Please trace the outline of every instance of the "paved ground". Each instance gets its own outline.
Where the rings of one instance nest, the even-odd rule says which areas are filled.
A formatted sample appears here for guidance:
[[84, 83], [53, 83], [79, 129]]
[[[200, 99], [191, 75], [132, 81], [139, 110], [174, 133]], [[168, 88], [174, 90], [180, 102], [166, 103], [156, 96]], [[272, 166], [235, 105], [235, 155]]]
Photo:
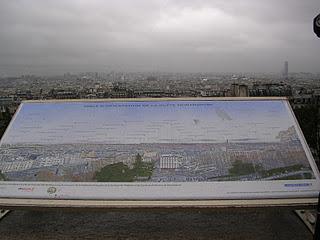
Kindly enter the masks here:
[[265, 208], [263, 209], [233, 209], [178, 211], [159, 210], [155, 212], [149, 211], [127, 211], [105, 212], [73, 212], [51, 211], [25, 211], [19, 210], [13, 211], [2, 220], [0, 222], [0, 240], [15, 239], [30, 239], [34, 240], [53, 239], [159, 239], [213, 239], [262, 240], [266, 239], [305, 240], [312, 239], [312, 235], [294, 213], [288, 209], [274, 209]]

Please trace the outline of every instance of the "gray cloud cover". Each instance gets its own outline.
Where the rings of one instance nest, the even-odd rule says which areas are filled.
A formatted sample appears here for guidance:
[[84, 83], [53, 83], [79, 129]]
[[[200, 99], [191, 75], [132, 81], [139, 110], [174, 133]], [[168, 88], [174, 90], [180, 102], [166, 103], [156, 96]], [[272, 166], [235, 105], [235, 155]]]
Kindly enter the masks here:
[[12, 74], [29, 73], [52, 74], [70, 71], [99, 71], [112, 70], [139, 71], [166, 71], [253, 72], [279, 72], [284, 61], [288, 60], [292, 71], [320, 72], [320, 40], [315, 37], [312, 30], [312, 20], [320, 11], [320, 2], [316, 0], [303, 1], [299, 0], [266, 1], [246, 0], [213, 1], [207, 0], [125, 0], [104, 1], [96, 0], [1, 0], [0, 5], [0, 74]]

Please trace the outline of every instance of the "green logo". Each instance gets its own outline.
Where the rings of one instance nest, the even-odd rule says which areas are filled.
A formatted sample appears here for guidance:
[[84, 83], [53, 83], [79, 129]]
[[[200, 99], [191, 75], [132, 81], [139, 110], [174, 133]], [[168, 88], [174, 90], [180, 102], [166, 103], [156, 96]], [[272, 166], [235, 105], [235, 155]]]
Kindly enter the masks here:
[[51, 194], [55, 193], [57, 190], [55, 187], [49, 187], [47, 190], [48, 193]]

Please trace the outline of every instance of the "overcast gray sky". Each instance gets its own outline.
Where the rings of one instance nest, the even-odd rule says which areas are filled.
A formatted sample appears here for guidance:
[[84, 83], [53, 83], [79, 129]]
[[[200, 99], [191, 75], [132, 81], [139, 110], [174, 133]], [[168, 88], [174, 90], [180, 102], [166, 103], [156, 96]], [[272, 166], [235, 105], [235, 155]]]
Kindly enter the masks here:
[[289, 60], [289, 70], [296, 72], [320, 72], [320, 41], [314, 34], [312, 28], [312, 20], [320, 11], [320, 0], [242, 0], [136, 0], [31, 0], [0, 0], [0, 75], [7, 75], [27, 73], [46, 74], [57, 74], [69, 71], [143, 71], [198, 72], [202, 71], [213, 72], [280, 72], [285, 60]]

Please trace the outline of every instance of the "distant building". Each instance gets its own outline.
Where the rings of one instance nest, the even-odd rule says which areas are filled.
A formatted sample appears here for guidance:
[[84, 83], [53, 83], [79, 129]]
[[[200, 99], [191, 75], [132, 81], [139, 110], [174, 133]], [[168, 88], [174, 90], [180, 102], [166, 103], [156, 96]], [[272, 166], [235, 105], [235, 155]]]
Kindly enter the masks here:
[[296, 94], [290, 98], [290, 102], [293, 109], [297, 109], [313, 105], [315, 105], [319, 106], [320, 104], [320, 96], [315, 94], [309, 93], [303, 93], [301, 94]]
[[231, 96], [236, 97], [248, 97], [249, 95], [248, 86], [244, 84], [239, 84], [233, 83], [231, 86]]
[[219, 90], [207, 89], [203, 90], [200, 91], [200, 96], [203, 97], [221, 97], [223, 96], [223, 92]]
[[248, 91], [248, 86], [243, 84], [239, 85], [239, 97], [247, 97], [249, 96]]
[[249, 92], [249, 95], [252, 96], [287, 96], [287, 97], [292, 95], [292, 90], [291, 86], [283, 83], [254, 83], [252, 87]]
[[58, 165], [62, 165], [64, 164], [64, 160], [60, 158], [54, 158], [48, 157], [44, 157], [39, 160], [38, 165], [40, 167], [45, 167]]
[[283, 78], [287, 80], [288, 78], [288, 61], [285, 61], [284, 65], [283, 74]]
[[157, 158], [157, 152], [145, 152], [142, 157], [142, 161], [145, 162], [151, 162]]
[[152, 90], [145, 90], [135, 91], [134, 94], [135, 97], [149, 97], [154, 98], [169, 97], [171, 96], [170, 93], [167, 92], [160, 89], [156, 89]]
[[164, 154], [160, 156], [160, 169], [174, 169], [179, 168], [180, 164], [181, 157], [180, 155], [170, 154]]
[[52, 99], [74, 99], [79, 98], [79, 96], [77, 92], [73, 89], [51, 89], [48, 94], [47, 97], [47, 98]]
[[30, 161], [20, 161], [4, 162], [0, 162], [0, 170], [5, 173], [8, 172], [22, 171], [31, 168], [34, 162], [33, 160], [28, 160]]
[[12, 97], [6, 96], [0, 96], [0, 107], [6, 107], [11, 105], [14, 104], [14, 101]]
[[292, 126], [290, 127], [286, 130], [282, 131], [280, 131], [277, 137], [277, 138], [281, 140], [280, 141], [284, 142], [293, 141], [299, 141], [298, 135], [296, 133], [294, 126]]

